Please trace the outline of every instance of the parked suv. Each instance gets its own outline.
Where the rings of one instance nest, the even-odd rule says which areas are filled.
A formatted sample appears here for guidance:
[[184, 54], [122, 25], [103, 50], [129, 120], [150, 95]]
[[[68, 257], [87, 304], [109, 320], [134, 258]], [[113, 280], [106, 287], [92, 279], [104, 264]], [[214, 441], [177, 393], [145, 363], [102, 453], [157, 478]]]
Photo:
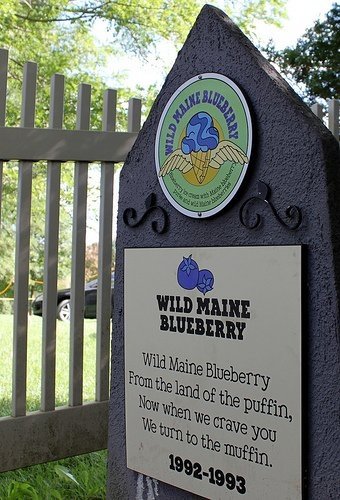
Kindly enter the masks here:
[[[84, 294], [85, 299], [84, 318], [96, 318], [97, 292], [98, 280], [96, 279], [86, 283]], [[57, 295], [57, 318], [62, 321], [70, 321], [70, 288], [66, 289], [58, 290]], [[41, 294], [36, 297], [32, 303], [32, 311], [34, 315], [42, 316], [43, 302], [43, 294]], [[114, 272], [111, 275], [111, 298], [113, 293], [114, 279]]]

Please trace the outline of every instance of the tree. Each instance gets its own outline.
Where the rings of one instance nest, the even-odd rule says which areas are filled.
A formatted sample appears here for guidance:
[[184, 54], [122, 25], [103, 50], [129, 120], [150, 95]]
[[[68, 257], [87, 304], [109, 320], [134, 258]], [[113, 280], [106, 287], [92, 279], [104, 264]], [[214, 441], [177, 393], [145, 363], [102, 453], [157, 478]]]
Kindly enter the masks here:
[[[114, 41], [126, 49], [139, 54], [145, 54], [150, 45], [158, 41], [160, 37], [170, 40], [177, 45], [183, 42], [191, 26], [205, 2], [201, 0], [153, 0], [131, 0], [127, 3], [120, 0], [85, 0], [77, 2], [70, 0], [62, 0], [58, 2], [47, 0], [27, 0], [31, 8], [24, 14], [19, 14], [22, 19], [31, 23], [46, 24], [55, 22], [88, 25], [93, 24], [97, 20], [106, 21], [106, 29], [113, 33]], [[266, 23], [279, 25], [281, 18], [285, 16], [285, 8], [286, 0], [234, 0], [225, 3], [224, 9], [247, 34], [254, 34], [257, 20], [261, 20]], [[210, 3], [221, 6], [221, 1], [214, 0]]]
[[240, 28], [245, 33], [256, 43], [256, 33], [258, 22], [261, 21], [266, 24], [270, 24], [280, 27], [282, 19], [286, 17], [286, 0], [235, 0], [230, 2], [226, 2], [225, 7], [226, 12]]
[[[22, 74], [23, 65], [26, 60], [35, 60], [39, 66], [36, 115], [35, 124], [39, 127], [45, 127], [48, 122], [49, 109], [50, 77], [57, 72], [66, 74], [65, 111], [64, 128], [75, 128], [77, 87], [81, 80], [93, 85], [92, 114], [92, 127], [101, 128], [100, 118], [101, 114], [102, 93], [104, 88], [104, 81], [96, 75], [97, 65], [105, 65], [107, 52], [106, 48], [97, 45], [89, 29], [81, 24], [50, 23], [46, 24], [32, 24], [24, 18], [33, 8], [16, 0], [8, 0], [0, 4], [0, 47], [10, 48], [8, 95], [6, 119], [7, 126], [17, 126], [19, 122]], [[18, 167], [14, 161], [4, 164], [2, 192], [2, 211], [0, 249], [2, 265], [0, 269], [0, 285], [1, 291], [13, 278]], [[46, 179], [46, 165], [42, 162], [34, 164], [33, 172], [31, 232], [30, 275], [31, 283], [42, 280], [44, 256], [44, 222]], [[59, 279], [70, 274], [70, 261], [73, 182], [73, 165], [63, 163], [62, 170], [60, 216]]]
[[181, 42], [201, 5], [201, 1], [193, 0], [188, 0], [184, 3], [180, 0], [131, 0], [125, 3], [118, 0], [85, 0], [77, 2], [70, 0], [51, 1], [47, 0], [30, 0], [30, 7], [24, 14], [20, 14], [21, 19], [31, 24], [40, 24], [45, 25], [53, 23], [72, 25], [80, 25], [84, 27], [92, 25], [94, 21], [99, 19], [107, 22], [107, 29], [112, 31], [116, 42], [126, 49], [140, 54], [145, 52], [150, 44], [160, 36], [176, 42]]
[[316, 21], [313, 27], [308, 29], [293, 48], [287, 48], [281, 51], [276, 51], [272, 44], [266, 49], [270, 59], [277, 64], [284, 75], [292, 79], [299, 84], [302, 84], [301, 93], [304, 98], [311, 103], [316, 101], [319, 98], [339, 98], [340, 92], [340, 70], [339, 57], [340, 35], [340, 4], [335, 3], [327, 14], [325, 21]]
[[[126, 2], [114, 0], [3, 0], [0, 4], [0, 47], [10, 49], [10, 76], [6, 122], [8, 126], [18, 126], [21, 97], [22, 68], [25, 61], [34, 60], [39, 64], [37, 104], [35, 125], [44, 128], [48, 122], [49, 85], [51, 76], [56, 72], [65, 74], [67, 80], [66, 91], [64, 128], [74, 128], [77, 87], [80, 80], [93, 85], [92, 113], [92, 128], [101, 128], [101, 96], [105, 83], [97, 70], [105, 65], [108, 54], [122, 50], [144, 55], [162, 38], [166, 38], [177, 44], [182, 43], [203, 4], [203, 0], [130, 0]], [[0, 269], [0, 287], [13, 279], [13, 266], [17, 185], [17, 164], [5, 164], [3, 178], [2, 211], [0, 251], [2, 265]], [[42, 280], [44, 253], [43, 218], [45, 199], [46, 169], [43, 163], [34, 164], [33, 174], [31, 250], [30, 271], [31, 280]], [[70, 270], [70, 257], [73, 171], [71, 165], [62, 165], [62, 196], [60, 222], [59, 274], [62, 279]], [[233, 4], [233, 11], [228, 11], [243, 28], [252, 32], [254, 13], [258, 13], [257, 17], [268, 22], [278, 22], [286, 0], [244, 0]], [[102, 21], [101, 26], [112, 34], [113, 43], [108, 46], [100, 45], [95, 39], [91, 30], [95, 21]], [[151, 97], [156, 94], [155, 88], [139, 90], [146, 96], [147, 105], [151, 106]], [[121, 106], [118, 112], [118, 129], [122, 129], [122, 124], [126, 118], [126, 109]], [[126, 99], [131, 95], [131, 91], [125, 89], [121, 94]], [[115, 77], [119, 84], [119, 75]]]

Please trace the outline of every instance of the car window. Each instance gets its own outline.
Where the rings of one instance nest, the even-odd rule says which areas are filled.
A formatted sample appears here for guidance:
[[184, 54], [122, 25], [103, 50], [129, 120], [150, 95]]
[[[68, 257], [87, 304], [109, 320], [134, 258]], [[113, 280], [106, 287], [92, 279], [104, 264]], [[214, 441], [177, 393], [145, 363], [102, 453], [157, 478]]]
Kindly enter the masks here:
[[[89, 289], [97, 289], [98, 285], [98, 280], [96, 279], [91, 281], [87, 283], [86, 284], [86, 288]], [[111, 276], [111, 285], [113, 288], [114, 282], [114, 273], [112, 273]]]
[[88, 288], [97, 288], [98, 284], [98, 280], [96, 279], [97, 280], [93, 280], [87, 283], [86, 286]]

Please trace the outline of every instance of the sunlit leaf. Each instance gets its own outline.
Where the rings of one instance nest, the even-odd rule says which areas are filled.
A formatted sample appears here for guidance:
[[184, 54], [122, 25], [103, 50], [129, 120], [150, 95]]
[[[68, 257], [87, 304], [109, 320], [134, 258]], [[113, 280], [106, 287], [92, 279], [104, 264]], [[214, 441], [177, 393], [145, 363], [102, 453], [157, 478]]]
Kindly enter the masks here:
[[79, 482], [76, 479], [70, 471], [70, 470], [65, 467], [60, 465], [56, 465], [55, 468], [55, 472], [62, 478], [73, 482], [79, 486], [80, 486]]

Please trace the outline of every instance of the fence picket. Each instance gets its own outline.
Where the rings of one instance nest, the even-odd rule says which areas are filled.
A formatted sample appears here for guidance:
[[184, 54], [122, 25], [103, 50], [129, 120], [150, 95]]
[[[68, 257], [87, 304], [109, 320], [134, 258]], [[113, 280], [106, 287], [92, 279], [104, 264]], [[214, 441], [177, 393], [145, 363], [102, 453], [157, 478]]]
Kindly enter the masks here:
[[316, 103], [311, 106], [311, 109], [316, 116], [322, 120], [324, 115], [323, 109], [321, 105], [318, 103]]
[[340, 101], [337, 99], [333, 99], [329, 101], [328, 122], [328, 127], [329, 129], [333, 134], [338, 141], [339, 139], [339, 105]]
[[[32, 161], [21, 161], [19, 165], [17, 218], [16, 239], [15, 270], [14, 299], [13, 338], [13, 383], [12, 416], [21, 416], [26, 414], [26, 389], [27, 367], [27, 326], [29, 283], [29, 265], [31, 198], [32, 176]], [[37, 72], [37, 64], [29, 62], [25, 64], [24, 69], [21, 115], [21, 127], [34, 127]]]
[[[99, 229], [98, 264], [97, 316], [96, 372], [96, 401], [103, 401], [109, 399], [109, 351], [110, 335], [111, 313], [112, 306], [111, 299], [111, 277], [112, 255], [112, 233], [113, 199], [114, 165], [112, 162], [102, 162], [101, 167], [100, 204]], [[104, 95], [103, 114], [102, 127], [103, 131], [115, 131], [116, 119], [117, 92], [113, 90], [107, 90]]]
[[141, 127], [141, 99], [132, 98], [129, 100], [128, 113], [128, 132], [133, 132], [138, 133]]
[[[74, 210], [73, 214], [72, 259], [71, 292], [71, 314], [70, 357], [70, 372], [69, 405], [74, 406], [82, 404], [83, 396], [83, 353], [84, 331], [84, 294], [85, 272], [85, 252], [86, 230], [87, 189], [88, 175], [88, 162], [76, 162], [74, 172]], [[79, 87], [77, 110], [77, 129], [82, 130], [89, 130], [90, 120], [91, 86], [82, 83]]]
[[5, 126], [6, 114], [7, 88], [8, 66], [8, 51], [4, 49], [0, 49], [0, 125], [1, 127]]
[[[339, 141], [339, 135], [340, 131], [339, 126], [339, 105], [340, 101], [337, 99], [332, 99], [328, 101], [328, 113], [326, 110], [326, 114], [328, 114], [328, 121], [327, 125], [329, 130], [331, 131], [335, 138]], [[311, 106], [311, 109], [317, 117], [321, 119], [324, 123], [324, 111], [322, 105], [318, 103], [316, 103]]]
[[[47, 162], [46, 210], [45, 229], [45, 245], [43, 303], [43, 328], [42, 351], [42, 382], [41, 407], [42, 411], [49, 411], [55, 409], [55, 377], [56, 355], [56, 315], [57, 293], [58, 258], [58, 248], [60, 189], [61, 162]], [[49, 127], [53, 129], [62, 129], [64, 105], [64, 77], [61, 75], [53, 75], [51, 83], [51, 89], [50, 112]]]
[[[0, 48], [0, 125], [1, 127], [5, 126], [6, 114], [7, 86], [8, 64], [8, 51]], [[0, 161], [0, 231], [1, 229], [2, 201], [3, 181], [3, 161]]]

